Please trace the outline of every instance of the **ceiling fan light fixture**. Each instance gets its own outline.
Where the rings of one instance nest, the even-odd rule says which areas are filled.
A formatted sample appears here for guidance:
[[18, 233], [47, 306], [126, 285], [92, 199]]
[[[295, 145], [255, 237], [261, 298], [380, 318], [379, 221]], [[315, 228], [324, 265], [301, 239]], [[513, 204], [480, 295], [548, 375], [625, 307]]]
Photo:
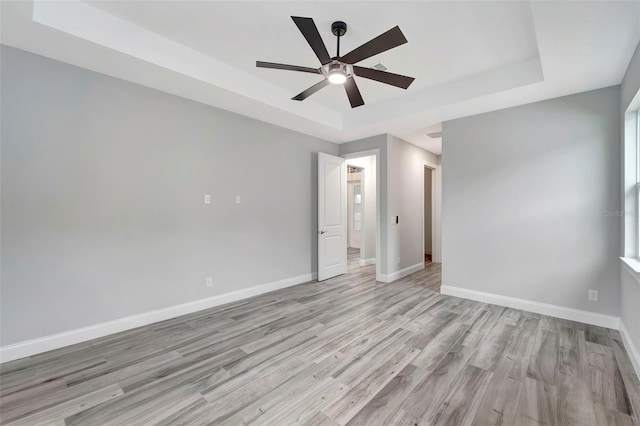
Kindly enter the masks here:
[[348, 66], [337, 61], [335, 61], [327, 65], [325, 75], [331, 84], [335, 84], [337, 85], [345, 83], [349, 74]]
[[347, 77], [342, 71], [338, 70], [330, 73], [329, 72], [328, 78], [329, 82], [336, 85], [345, 83], [347, 79]]

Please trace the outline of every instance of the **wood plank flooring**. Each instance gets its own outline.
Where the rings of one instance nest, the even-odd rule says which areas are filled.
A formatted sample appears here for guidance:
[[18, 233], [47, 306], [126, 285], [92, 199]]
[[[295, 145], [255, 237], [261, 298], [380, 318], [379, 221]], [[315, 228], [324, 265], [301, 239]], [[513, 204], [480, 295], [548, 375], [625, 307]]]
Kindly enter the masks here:
[[476, 302], [440, 295], [440, 264], [429, 263], [425, 269], [391, 284], [375, 283], [375, 266], [358, 267], [356, 251], [351, 251], [348, 274], [320, 283], [312, 282], [2, 365], [0, 369], [0, 423], [15, 425], [205, 425], [433, 425], [639, 425], [640, 384], [616, 331]]

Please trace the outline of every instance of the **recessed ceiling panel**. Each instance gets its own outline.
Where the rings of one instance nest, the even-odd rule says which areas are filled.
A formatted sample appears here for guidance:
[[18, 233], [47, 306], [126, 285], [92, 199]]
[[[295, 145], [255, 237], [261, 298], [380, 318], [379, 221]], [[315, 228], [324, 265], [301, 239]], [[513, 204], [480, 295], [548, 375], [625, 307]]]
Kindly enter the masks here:
[[[98, 1], [90, 4], [119, 17], [248, 72], [285, 89], [293, 96], [317, 82], [318, 75], [256, 68], [255, 61], [259, 60], [313, 67], [320, 66], [319, 62], [289, 16], [313, 17], [331, 56], [336, 55], [336, 38], [331, 34], [330, 25], [334, 20], [344, 20], [348, 25], [348, 31], [341, 41], [341, 55], [398, 24], [409, 42], [359, 64], [370, 67], [381, 62], [392, 72], [417, 78], [408, 91], [414, 91], [465, 78], [535, 57], [538, 53], [529, 2], [278, 2], [264, 1], [256, 2]], [[359, 78], [358, 84], [367, 105], [404, 95], [405, 90]], [[350, 107], [342, 87], [331, 87], [321, 91], [305, 102], [314, 101], [338, 111], [348, 111]]]

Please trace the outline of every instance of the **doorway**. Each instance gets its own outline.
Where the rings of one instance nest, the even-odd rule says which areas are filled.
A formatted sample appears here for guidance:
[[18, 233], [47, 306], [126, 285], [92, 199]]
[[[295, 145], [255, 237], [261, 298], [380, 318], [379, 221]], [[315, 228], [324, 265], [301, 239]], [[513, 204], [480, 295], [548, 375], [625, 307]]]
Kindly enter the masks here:
[[441, 224], [441, 183], [442, 179], [441, 166], [436, 164], [425, 161], [423, 176], [424, 183], [422, 196], [424, 201], [423, 214], [423, 254], [425, 258], [425, 263], [442, 263]]
[[[381, 227], [380, 202], [380, 174], [378, 158], [380, 154], [378, 149], [348, 154], [340, 157], [318, 152], [318, 280], [323, 281], [359, 268], [356, 273], [365, 275], [374, 273], [376, 281], [381, 279], [380, 268], [381, 251], [380, 232]], [[354, 203], [351, 219], [352, 230], [351, 245], [359, 244], [360, 248], [349, 248], [347, 225], [347, 206], [348, 202], [347, 187], [347, 163], [356, 168], [360, 173], [360, 188], [354, 187], [350, 198]], [[359, 236], [354, 232], [360, 227]], [[354, 204], [360, 204], [358, 217], [358, 209]], [[351, 257], [353, 262], [347, 261]]]
[[377, 253], [377, 193], [376, 170], [376, 155], [367, 155], [365, 156], [346, 159], [347, 177], [347, 252], [349, 270], [376, 265]]
[[434, 229], [433, 220], [433, 184], [434, 178], [432, 169], [428, 167], [424, 167], [424, 227], [423, 225], [424, 233], [424, 259], [425, 263], [431, 263], [433, 260], [433, 227]]

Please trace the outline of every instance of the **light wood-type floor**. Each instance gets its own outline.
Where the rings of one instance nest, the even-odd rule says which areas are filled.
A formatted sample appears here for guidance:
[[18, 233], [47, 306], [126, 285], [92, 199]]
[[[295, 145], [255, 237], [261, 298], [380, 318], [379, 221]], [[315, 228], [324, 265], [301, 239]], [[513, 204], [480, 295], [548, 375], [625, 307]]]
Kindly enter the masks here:
[[640, 412], [640, 385], [616, 331], [437, 294], [440, 281], [440, 264], [428, 264], [426, 269], [391, 284], [375, 283], [375, 266], [357, 267], [357, 254], [351, 253], [348, 274], [322, 283], [312, 282], [44, 354], [0, 366], [2, 422], [7, 424], [104, 425], [260, 424], [265, 425], [444, 425], [493, 424], [516, 425], [558, 424], [567, 425], [632, 425]]

